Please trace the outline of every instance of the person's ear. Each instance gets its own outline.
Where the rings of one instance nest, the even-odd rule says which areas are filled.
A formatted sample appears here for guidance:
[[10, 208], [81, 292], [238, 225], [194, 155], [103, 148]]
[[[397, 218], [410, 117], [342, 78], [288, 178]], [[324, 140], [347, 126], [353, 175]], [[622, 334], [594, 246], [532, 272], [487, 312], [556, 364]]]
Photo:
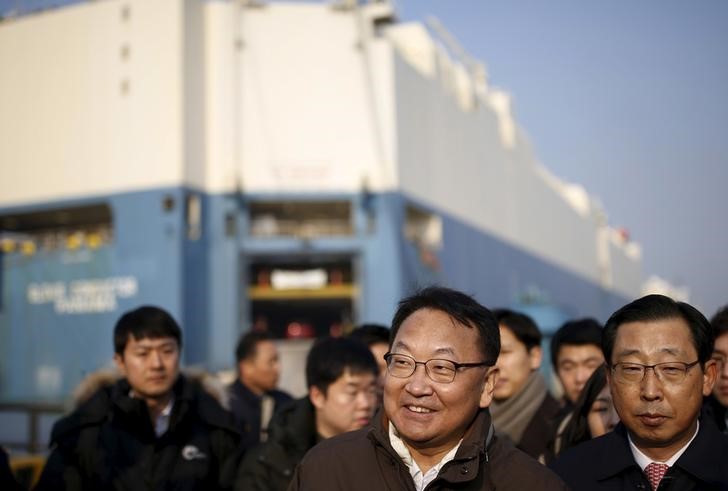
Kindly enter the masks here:
[[541, 363], [543, 354], [541, 346], [533, 346], [529, 351], [529, 364], [532, 371], [540, 368]]
[[709, 359], [706, 363], [703, 370], [703, 385], [702, 392], [704, 396], [709, 396], [713, 389], [715, 382], [717, 378], [718, 370], [717, 362], [713, 359]]
[[324, 406], [326, 401], [326, 397], [325, 393], [315, 386], [311, 386], [309, 389], [309, 398], [311, 402], [315, 408], [320, 409]]
[[493, 399], [494, 390], [496, 385], [499, 374], [499, 369], [496, 367], [489, 367], [487, 371], [484, 382], [480, 397], [479, 406], [481, 408], [487, 408], [491, 403]]
[[114, 358], [113, 359], [116, 366], [119, 372], [125, 377], [127, 376], [125, 361], [124, 360], [123, 355], [118, 354], [114, 354]]

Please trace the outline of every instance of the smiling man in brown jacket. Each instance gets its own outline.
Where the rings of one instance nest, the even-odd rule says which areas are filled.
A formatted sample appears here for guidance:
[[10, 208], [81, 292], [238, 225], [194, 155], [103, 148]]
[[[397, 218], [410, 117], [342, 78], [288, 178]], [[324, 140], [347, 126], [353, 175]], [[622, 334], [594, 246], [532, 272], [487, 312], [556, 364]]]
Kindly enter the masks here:
[[313, 448], [298, 467], [289, 490], [359, 490], [384, 489], [417, 491], [445, 489], [478, 490], [568, 489], [555, 474], [495, 435], [488, 408], [492, 400], [497, 371], [494, 367], [500, 348], [498, 323], [490, 311], [465, 294], [441, 287], [431, 287], [401, 301], [392, 323], [392, 338], [388, 355], [383, 408], [371, 427], [334, 437]]

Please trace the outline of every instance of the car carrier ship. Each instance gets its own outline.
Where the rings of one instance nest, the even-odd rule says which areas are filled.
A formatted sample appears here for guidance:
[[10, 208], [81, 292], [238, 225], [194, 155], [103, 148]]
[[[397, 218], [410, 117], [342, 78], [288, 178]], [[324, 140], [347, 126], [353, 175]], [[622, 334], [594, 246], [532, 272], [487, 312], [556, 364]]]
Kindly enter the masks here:
[[211, 0], [94, 0], [41, 9], [38, 2], [12, 2], [0, 24], [0, 402], [62, 401], [84, 375], [108, 363], [113, 355], [111, 333], [120, 313], [144, 303], [167, 308], [185, 329], [184, 362], [215, 370], [232, 367], [235, 339], [249, 328], [267, 329], [282, 340], [342, 333], [362, 322], [388, 323], [399, 299], [419, 287], [438, 282], [473, 294], [487, 306], [519, 308], [533, 315], [547, 332], [573, 316], [605, 316], [642, 291], [640, 247], [608, 224], [603, 208], [580, 186], [562, 181], [540, 163], [512, 112], [508, 93], [490, 85], [484, 64], [472, 59], [438, 22], [399, 22], [394, 5], [387, 1], [294, 2]]

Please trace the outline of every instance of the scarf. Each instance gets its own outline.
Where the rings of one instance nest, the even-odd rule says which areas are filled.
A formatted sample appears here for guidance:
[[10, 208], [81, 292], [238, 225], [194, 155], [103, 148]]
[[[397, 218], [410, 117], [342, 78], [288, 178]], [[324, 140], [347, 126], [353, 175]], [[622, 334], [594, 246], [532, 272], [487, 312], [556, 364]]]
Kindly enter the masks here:
[[498, 434], [506, 434], [516, 445], [520, 442], [526, 428], [541, 405], [547, 394], [547, 388], [543, 377], [538, 371], [534, 371], [529, 376], [522, 390], [506, 400], [499, 402], [495, 401], [491, 404], [490, 409], [494, 425]]

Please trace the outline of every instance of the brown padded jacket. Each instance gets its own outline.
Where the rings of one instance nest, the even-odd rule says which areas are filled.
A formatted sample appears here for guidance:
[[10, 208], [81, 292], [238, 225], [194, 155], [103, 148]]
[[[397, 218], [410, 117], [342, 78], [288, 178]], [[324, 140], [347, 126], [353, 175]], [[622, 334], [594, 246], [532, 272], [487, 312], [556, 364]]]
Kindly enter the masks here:
[[[414, 483], [406, 466], [389, 443], [387, 418], [381, 411], [371, 427], [333, 437], [320, 443], [308, 452], [297, 468], [288, 491], [340, 490], [353, 491], [389, 490], [394, 491], [415, 491]], [[424, 489], [429, 490], [519, 490], [536, 489], [546, 491], [568, 489], [557, 475], [510, 444], [493, 436], [490, 413], [485, 409], [479, 412], [465, 436], [453, 460], [443, 467], [437, 477]]]

